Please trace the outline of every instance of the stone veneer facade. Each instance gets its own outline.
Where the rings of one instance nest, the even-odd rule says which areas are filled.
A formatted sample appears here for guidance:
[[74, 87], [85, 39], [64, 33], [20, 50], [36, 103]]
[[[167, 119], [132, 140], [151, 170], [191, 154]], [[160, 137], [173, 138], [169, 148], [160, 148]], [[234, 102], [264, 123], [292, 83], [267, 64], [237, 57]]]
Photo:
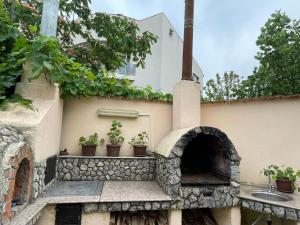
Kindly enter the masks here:
[[30, 203], [31, 199], [35, 199], [41, 194], [57, 180], [54, 180], [46, 186], [44, 184], [45, 173], [46, 167], [46, 160], [39, 162], [34, 162], [34, 154], [30, 146], [26, 141], [24, 136], [21, 131], [11, 126], [0, 124], [0, 177], [3, 177], [5, 179], [0, 179], [0, 224], [2, 224], [4, 220], [8, 220], [11, 215], [11, 202], [13, 195], [16, 174], [20, 164], [24, 159], [28, 160], [29, 164], [29, 175], [28, 179], [29, 181], [27, 189], [28, 193], [28, 200]]
[[[197, 127], [192, 129], [185, 134], [177, 141], [168, 158], [160, 155], [156, 154], [157, 161], [156, 162], [156, 179], [158, 183], [164, 190], [167, 193], [174, 199], [178, 198], [178, 208], [186, 209], [193, 208], [216, 208], [237, 206], [239, 203], [239, 198], [236, 196], [239, 194], [240, 180], [240, 174], [239, 169], [240, 159], [233, 145], [226, 135], [218, 129], [210, 127]], [[224, 145], [230, 156], [230, 164], [231, 180], [230, 185], [226, 186], [222, 185], [209, 187], [201, 186], [181, 186], [181, 167], [180, 169], [181, 160], [184, 150], [188, 143], [200, 133], [217, 137]]]
[[155, 157], [143, 157], [139, 158], [135, 157], [92, 157], [60, 156], [58, 160], [58, 174], [60, 179], [68, 181], [73, 180], [103, 180], [120, 181], [136, 181], [153, 180], [155, 176]]
[[46, 164], [46, 160], [42, 160], [42, 161], [34, 163], [34, 167], [33, 186], [33, 193], [32, 195], [33, 199], [37, 199], [38, 197], [44, 193], [50, 188], [57, 182], [58, 174], [57, 167], [56, 170], [56, 174], [55, 178], [46, 185], [45, 184], [45, 180]]
[[296, 209], [279, 206], [261, 202], [249, 200], [250, 199], [241, 199], [241, 205], [242, 207], [266, 214], [270, 214], [277, 217], [287, 219], [289, 220], [300, 221], [300, 210], [296, 210]]
[[[24, 180], [27, 187], [25, 188], [26, 192], [23, 197], [27, 204], [30, 200], [32, 191], [32, 186], [33, 166], [32, 168], [33, 156], [32, 151], [29, 145], [26, 144], [24, 136], [18, 131], [15, 128], [1, 124], [0, 125], [0, 149], [1, 153], [0, 174], [4, 179], [1, 179], [0, 185], [1, 193], [1, 217], [0, 221], [4, 222], [10, 219], [12, 214], [12, 206], [11, 206], [14, 195], [17, 172], [19, 168], [21, 163], [24, 159], [29, 164], [25, 167], [26, 171], [20, 171], [27, 174], [25, 175], [28, 176], [28, 183]], [[23, 182], [22, 180], [17, 182]]]
[[149, 202], [122, 202], [102, 203], [88, 203], [83, 205], [83, 210], [85, 213], [102, 212], [111, 212], [126, 211], [130, 211], [159, 210], [163, 210], [172, 208], [176, 208], [177, 205], [176, 202], [170, 201], [151, 201], [153, 202], [147, 201]]

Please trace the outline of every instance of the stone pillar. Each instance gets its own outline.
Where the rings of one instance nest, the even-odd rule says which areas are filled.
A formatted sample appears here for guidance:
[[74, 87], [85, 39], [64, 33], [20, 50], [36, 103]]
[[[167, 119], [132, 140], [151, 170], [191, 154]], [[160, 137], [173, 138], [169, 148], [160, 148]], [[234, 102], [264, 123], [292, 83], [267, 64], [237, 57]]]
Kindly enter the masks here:
[[240, 207], [231, 207], [233, 208], [228, 208], [212, 209], [212, 212], [214, 217], [217, 221], [219, 224], [226, 225], [241, 225], [241, 214]]
[[39, 219], [37, 220], [36, 225], [55, 225], [55, 220], [56, 214], [55, 205], [47, 205], [43, 210], [43, 211]]
[[170, 209], [168, 212], [168, 221], [169, 225], [182, 225], [182, 210], [179, 210], [175, 209], [177, 210], [173, 209], [175, 210], [171, 209], [173, 210]]
[[82, 215], [82, 219], [81, 224], [84, 225], [109, 225], [110, 219], [110, 213], [102, 213], [99, 212], [95, 213], [83, 213]]
[[183, 128], [194, 127], [200, 126], [200, 84], [193, 81], [181, 80], [174, 86], [173, 93], [173, 128], [174, 130]]

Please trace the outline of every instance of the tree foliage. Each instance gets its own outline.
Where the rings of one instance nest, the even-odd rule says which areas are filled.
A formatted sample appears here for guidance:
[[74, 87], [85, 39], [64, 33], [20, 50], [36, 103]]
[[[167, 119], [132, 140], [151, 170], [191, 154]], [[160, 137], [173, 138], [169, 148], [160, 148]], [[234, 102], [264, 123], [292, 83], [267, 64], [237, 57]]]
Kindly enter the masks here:
[[[154, 91], [151, 87], [143, 88], [139, 88], [132, 85], [129, 80], [125, 79], [120, 80], [115, 78], [114, 75], [102, 67], [108, 67], [112, 70], [123, 63], [124, 58], [131, 56], [137, 61], [142, 64], [146, 56], [150, 51], [151, 40], [157, 40], [151, 33], [145, 33], [141, 36], [138, 35], [138, 29], [135, 23], [127, 18], [120, 16], [114, 22], [111, 16], [107, 16], [102, 18], [107, 21], [102, 24], [118, 24], [118, 30], [127, 31], [124, 37], [116, 35], [112, 38], [111, 30], [105, 28], [101, 31], [114, 46], [114, 49], [108, 45], [104, 46], [102, 50], [109, 49], [107, 57], [102, 55], [106, 61], [99, 63], [99, 70], [91, 65], [91, 61], [99, 59], [96, 55], [94, 58], [88, 58], [81, 63], [75, 60], [81, 59], [66, 54], [71, 49], [72, 41], [67, 38], [64, 40], [62, 35], [58, 38], [45, 37], [38, 35], [38, 30], [37, 23], [35, 19], [39, 19], [40, 2], [36, 1], [11, 1], [7, 2], [8, 8], [3, 4], [3, 0], [0, 0], [0, 54], [0, 108], [5, 108], [9, 102], [15, 102], [30, 107], [31, 101], [22, 98], [21, 96], [13, 95], [16, 82], [20, 79], [23, 64], [29, 61], [32, 66], [31, 76], [28, 80], [33, 80], [42, 75], [51, 83], [57, 83], [61, 91], [61, 97], [65, 98], [72, 97], [105, 96], [116, 96], [125, 97], [131, 99], [141, 99], [171, 101], [172, 95]], [[88, 16], [89, 9], [85, 8], [89, 1], [79, 0], [81, 1], [61, 1], [59, 6], [67, 12], [75, 13], [82, 18]], [[71, 28], [64, 37], [69, 37], [73, 31], [72, 35], [81, 31]], [[122, 51], [121, 47], [119, 38], [128, 43]], [[91, 42], [97, 42], [97, 40], [91, 39]], [[60, 28], [61, 32], [67, 28]], [[71, 13], [64, 16], [69, 17]], [[93, 49], [88, 54], [92, 54]]]
[[13, 49], [16, 40], [20, 35], [20, 33], [14, 23], [13, 24], [8, 15], [8, 12], [4, 6], [2, 1], [0, 1], [0, 59], [0, 102], [8, 100], [7, 99], [6, 95], [10, 95], [14, 92], [13, 88], [15, 84], [21, 73], [20, 69], [16, 65], [11, 58], [10, 54]]
[[260, 64], [258, 68], [255, 68], [253, 75], [248, 77], [248, 79], [245, 83], [248, 98], [249, 97], [282, 95], [291, 95], [300, 93], [300, 20], [292, 20], [284, 13], [278, 11], [272, 15], [261, 30], [261, 33], [257, 40], [257, 45], [260, 49], [256, 57]]
[[[210, 91], [206, 94], [209, 94], [209, 100], [218, 100], [230, 98], [253, 98], [263, 96], [288, 95], [300, 94], [300, 20], [291, 20], [284, 12], [278, 11], [271, 15], [271, 16], [261, 29], [261, 33], [256, 41], [259, 51], [255, 57], [259, 62], [259, 66], [254, 69], [253, 74], [240, 82], [238, 78], [235, 85], [225, 83], [217, 76], [216, 81], [208, 81], [206, 89]], [[222, 88], [226, 89], [230, 89], [233, 95], [229, 96], [222, 92]], [[221, 89], [220, 81], [223, 85]]]
[[[144, 67], [146, 56], [151, 53], [151, 45], [157, 41], [157, 37], [151, 33], [146, 31], [140, 34], [140, 30], [134, 20], [122, 15], [112, 15], [104, 13], [96, 13], [92, 15], [90, 8], [90, 0], [61, 0], [59, 7], [58, 30], [57, 35], [63, 51], [71, 57], [75, 58], [79, 62], [84, 64], [96, 71], [104, 67], [109, 71], [114, 71], [124, 65], [128, 58], [132, 60], [139, 66]], [[12, 3], [8, 3], [7, 6], [11, 12], [11, 16], [20, 27], [22, 31], [28, 39], [32, 39], [36, 37], [39, 32], [39, 26], [41, 22], [42, 6], [42, 1], [30, 0], [22, 0], [13, 7]], [[83, 45], [77, 45], [74, 41], [78, 37], [87, 41]]]
[[222, 77], [218, 74], [216, 74], [216, 78], [215, 79], [211, 79], [207, 81], [206, 86], [204, 89], [205, 95], [205, 99], [203, 100], [212, 101], [217, 101], [224, 100], [233, 99], [238, 97], [238, 93], [241, 86], [241, 80], [239, 76], [239, 75], [232, 71], [228, 72], [225, 72], [223, 76]]

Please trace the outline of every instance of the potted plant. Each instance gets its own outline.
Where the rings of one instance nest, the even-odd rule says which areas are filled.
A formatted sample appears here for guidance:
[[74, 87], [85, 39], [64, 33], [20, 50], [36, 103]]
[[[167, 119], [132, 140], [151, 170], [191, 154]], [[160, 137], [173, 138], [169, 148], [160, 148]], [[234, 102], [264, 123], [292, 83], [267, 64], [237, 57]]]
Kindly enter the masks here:
[[134, 152], [134, 156], [139, 157], [144, 157], [146, 155], [146, 151], [148, 143], [148, 135], [146, 131], [139, 133], [137, 136], [132, 138], [129, 143], [133, 148]]
[[275, 165], [270, 165], [268, 168], [263, 170], [264, 175], [268, 176], [272, 176], [272, 179], [276, 181], [277, 189], [278, 191], [288, 193], [293, 193], [296, 188], [295, 182], [296, 182], [297, 177], [300, 177], [300, 170], [296, 171], [294, 171], [294, 169], [290, 167], [283, 167], [285, 166], [280, 167]]
[[90, 137], [80, 137], [79, 139], [79, 143], [82, 147], [82, 155], [85, 156], [95, 156], [95, 154], [97, 146], [99, 143], [102, 144], [104, 143], [104, 139], [99, 140], [98, 134], [97, 133], [93, 133], [95, 134], [88, 136]]
[[121, 122], [113, 119], [112, 124], [109, 134], [108, 132], [107, 135], [109, 138], [110, 144], [107, 144], [107, 156], [117, 157], [118, 156], [120, 151], [121, 145], [124, 141], [124, 137], [121, 135], [121, 131], [120, 129], [122, 126]]

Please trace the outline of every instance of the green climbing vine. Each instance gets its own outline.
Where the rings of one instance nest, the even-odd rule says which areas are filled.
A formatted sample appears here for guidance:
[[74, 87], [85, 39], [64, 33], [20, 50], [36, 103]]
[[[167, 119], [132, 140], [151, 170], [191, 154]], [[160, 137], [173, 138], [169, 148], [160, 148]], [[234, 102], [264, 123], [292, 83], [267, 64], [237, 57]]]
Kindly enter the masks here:
[[[61, 97], [64, 99], [71, 97], [110, 96], [125, 97], [129, 99], [139, 99], [168, 101], [172, 101], [172, 95], [163, 93], [159, 91], [154, 91], [150, 86], [145, 88], [140, 88], [132, 85], [128, 79], [117, 79], [112, 72], [108, 72], [105, 68], [96, 72], [87, 66], [77, 62], [68, 56], [62, 51], [62, 47], [57, 38], [40, 36], [30, 39], [19, 32], [18, 25], [11, 22], [5, 7], [0, 7], [0, 31], [0, 49], [1, 53], [0, 60], [0, 109], [5, 109], [9, 102], [18, 103], [29, 107], [32, 101], [24, 99], [20, 96], [13, 94], [15, 85], [19, 80], [22, 73], [22, 65], [30, 61], [32, 70], [28, 81], [38, 79], [41, 75], [45, 76], [49, 83], [57, 83], [61, 91]], [[0, 5], [4, 3], [0, 0]]]

